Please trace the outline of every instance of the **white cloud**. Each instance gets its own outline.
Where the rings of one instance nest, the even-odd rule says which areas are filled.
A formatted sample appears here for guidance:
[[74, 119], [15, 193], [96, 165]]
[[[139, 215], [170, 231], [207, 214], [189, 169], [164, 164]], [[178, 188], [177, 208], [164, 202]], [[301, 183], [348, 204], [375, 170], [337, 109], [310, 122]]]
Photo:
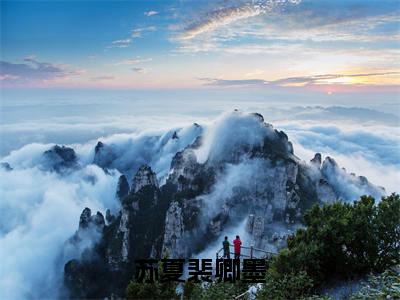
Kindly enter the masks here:
[[262, 87], [271, 86], [308, 86], [315, 85], [320, 86], [324, 84], [331, 84], [334, 79], [334, 83], [338, 85], [343, 84], [347, 85], [349, 78], [368, 78], [381, 77], [394, 76], [398, 77], [400, 74], [400, 72], [392, 71], [387, 71], [385, 72], [362, 73], [348, 74], [322, 74], [306, 76], [290, 77], [277, 79], [273, 80], [255, 79], [229, 79], [207, 78], [199, 78], [199, 80], [205, 81], [207, 85], [220, 86], [240, 86], [253, 85]]
[[[107, 208], [116, 213], [119, 209], [119, 203], [115, 198], [116, 186], [120, 172], [113, 170], [105, 172], [97, 166], [92, 164], [96, 140], [83, 145], [74, 145], [80, 164], [82, 168], [63, 175], [38, 169], [43, 152], [53, 145], [31, 144], [13, 152], [5, 158], [14, 168], [10, 172], [0, 169], [0, 187], [1, 195], [0, 208], [2, 215], [0, 222], [0, 256], [3, 264], [0, 270], [0, 295], [2, 299], [57, 298], [62, 283], [63, 269], [67, 259], [78, 258], [62, 256], [65, 242], [77, 230], [80, 212], [86, 207], [92, 208], [92, 212], [101, 211], [104, 215]], [[110, 167], [124, 169], [129, 177], [143, 164], [150, 164], [161, 180], [168, 173], [173, 155], [194, 141], [201, 131], [200, 127], [192, 125], [185, 128], [166, 131], [157, 135], [151, 134], [132, 135], [123, 134], [110, 136], [101, 140], [117, 154], [117, 158]], [[171, 139], [174, 131], [177, 131], [178, 139]]]
[[[87, 143], [74, 145], [82, 168], [67, 175], [60, 175], [40, 170], [36, 167], [43, 153], [51, 144], [30, 144], [3, 157], [1, 161], [8, 161], [14, 169], [11, 173], [0, 169], [0, 208], [2, 215], [0, 222], [0, 256], [2, 260], [0, 271], [0, 296], [5, 299], [38, 298], [54, 297], [62, 277], [63, 261], [58, 261], [64, 241], [72, 235], [77, 228], [80, 211], [86, 206], [104, 212], [106, 208], [118, 210], [118, 203], [114, 198], [118, 172], [105, 173], [102, 169], [90, 164], [93, 159], [93, 151], [97, 138]], [[321, 108], [297, 108], [280, 110], [275, 107], [269, 110], [265, 108], [265, 102], [235, 102], [235, 104], [262, 113], [267, 121], [273, 120], [277, 127], [284, 130], [294, 144], [295, 154], [307, 161], [318, 151], [335, 158], [341, 166], [358, 175], [366, 175], [372, 183], [384, 186], [389, 192], [397, 191], [400, 173], [398, 148], [400, 137], [397, 127], [385, 123], [386, 115], [371, 111]], [[132, 173], [141, 163], [149, 163], [161, 178], [167, 174], [173, 154], [192, 142], [199, 133], [194, 125], [182, 129], [166, 130], [173, 124], [193, 122], [193, 110], [202, 108], [202, 112], [208, 116], [212, 115], [211, 104], [204, 112], [204, 107], [194, 105], [183, 115], [177, 115], [175, 110], [178, 105], [173, 105], [174, 113], [166, 114], [165, 110], [170, 103], [159, 112], [164, 118], [147, 116], [127, 118], [119, 117], [114, 119], [90, 118], [91, 122], [72, 118], [67, 122], [49, 118], [43, 123], [32, 120], [23, 126], [19, 123], [2, 127], [18, 136], [27, 131], [31, 134], [43, 129], [46, 137], [50, 129], [59, 132], [68, 129], [75, 135], [80, 135], [81, 130], [102, 130], [105, 135], [107, 131], [104, 126], [112, 126], [125, 130], [136, 130], [141, 133], [110, 135], [99, 139], [118, 153], [118, 159], [113, 163], [115, 168], [129, 168]], [[203, 147], [197, 151], [200, 161], [225, 155], [224, 149], [232, 148], [239, 142], [256, 143], [263, 133], [259, 130], [257, 123], [237, 115], [228, 114], [221, 117], [208, 127]], [[229, 188], [236, 185], [250, 185], [255, 176], [264, 176], [265, 167], [254, 161], [229, 167], [228, 171], [206, 200], [211, 205], [220, 200], [223, 193], [230, 193]], [[232, 108], [230, 100], [226, 106], [213, 102], [213, 109]], [[159, 129], [158, 132], [143, 132], [143, 128]], [[154, 106], [147, 106], [151, 116], [156, 112]], [[170, 139], [175, 130], [178, 134], [179, 140]], [[232, 121], [238, 122], [239, 127], [231, 127]], [[375, 123], [368, 123], [369, 119], [376, 119]], [[340, 119], [335, 118], [340, 115], [348, 117]], [[141, 103], [135, 102], [135, 110]], [[325, 126], [317, 126], [323, 120]], [[86, 179], [95, 178], [94, 182]], [[101, 131], [95, 133], [102, 135]]]
[[144, 74], [148, 72], [148, 69], [141, 67], [136, 67], [131, 69], [137, 73], [142, 74]]
[[156, 30], [157, 28], [154, 26], [147, 26], [149, 27], [134, 28], [131, 33], [131, 37], [134, 38], [138, 38], [142, 37], [143, 34], [147, 32], [151, 32]]
[[196, 23], [186, 28], [184, 32], [180, 35], [180, 39], [191, 39], [203, 33], [207, 32], [212, 31], [222, 26], [228, 25], [236, 21], [259, 15], [263, 12], [262, 8], [258, 6], [253, 6], [248, 5], [240, 7], [231, 7], [218, 10], [211, 12], [208, 16]]
[[129, 44], [131, 41], [131, 39], [122, 39], [120, 40], [116, 40], [112, 42], [112, 44], [121, 45], [125, 44]]
[[234, 23], [265, 14], [272, 11], [277, 8], [281, 8], [289, 4], [299, 4], [302, 0], [264, 0], [266, 1], [250, 2], [235, 6], [223, 7], [206, 13], [198, 17], [197, 21], [193, 22], [183, 30], [179, 37], [180, 40], [189, 40], [203, 34], [215, 31], [223, 27], [234, 24]]
[[114, 65], [129, 65], [138, 64], [146, 62], [148, 62], [152, 61], [152, 58], [144, 58], [136, 57], [138, 58], [128, 59], [124, 60], [117, 63]]
[[[203, 163], [207, 160], [219, 160], [226, 155], [229, 150], [235, 149], [240, 145], [248, 145], [250, 146], [261, 145], [267, 135], [273, 136], [272, 129], [264, 127], [257, 118], [249, 118], [248, 115], [238, 112], [236, 113], [227, 113], [218, 118], [206, 131], [204, 134], [204, 139], [201, 147], [195, 151], [197, 158], [200, 163]], [[233, 135], [232, 131], [236, 132]]]
[[265, 72], [265, 71], [260, 69], [256, 69], [254, 70], [253, 70], [245, 74], [246, 77], [251, 77], [253, 78], [257, 76], [263, 75]]
[[125, 48], [129, 46], [131, 44], [132, 40], [131, 38], [127, 38], [125, 39], [115, 40], [110, 43], [112, 44], [106, 47], [107, 49], [114, 48]]
[[4, 61], [0, 61], [0, 81], [4, 81], [5, 83], [16, 84], [36, 83], [52, 81], [63, 79], [67, 79], [73, 76], [78, 76], [84, 73], [86, 70], [78, 69], [74, 69], [67, 65], [61, 64], [56, 64], [47, 62], [43, 62], [36, 59], [35, 56], [31, 55], [26, 57], [23, 59], [24, 63], [16, 63]]
[[[270, 53], [270, 48], [281, 46], [293, 47], [293, 45], [305, 45], [309, 48], [334, 49], [342, 49], [345, 42], [347, 51], [351, 46], [354, 50], [360, 50], [360, 43], [366, 44], [380, 42], [379, 50], [393, 48], [393, 42], [397, 41], [399, 37], [398, 31], [392, 28], [398, 28], [398, 16], [399, 7], [392, 1], [362, 1], [358, 0], [330, 2], [322, 1], [287, 1], [261, 0], [255, 2], [245, 1], [239, 6], [227, 6], [202, 13], [196, 17], [190, 15], [189, 25], [184, 28], [178, 37], [178, 51], [184, 52], [217, 51], [244, 53], [255, 52], [254, 47], [258, 48], [258, 52]], [[257, 45], [251, 43], [245, 38], [251, 38]], [[174, 31], [180, 31], [178, 26]], [[207, 48], [201, 45], [207, 43]]]
[[[116, 211], [118, 204], [115, 200], [115, 189], [118, 178], [117, 174], [106, 174], [100, 169], [94, 166], [90, 166], [67, 177], [62, 177], [56, 174], [43, 172], [35, 168], [31, 168], [7, 172], [0, 170], [1, 209], [2, 213], [0, 224], [0, 255], [2, 263], [0, 270], [0, 294], [2, 299], [57, 298], [59, 288], [62, 284], [63, 265], [66, 261], [59, 261], [64, 243], [75, 231], [78, 225], [78, 217], [83, 208], [87, 206], [104, 213], [107, 206]], [[97, 179], [94, 185], [84, 180], [85, 176], [93, 176]]]
[[115, 79], [115, 77], [113, 76], [108, 76], [104, 75], [106, 76], [100, 76], [92, 77], [91, 79], [95, 81], [102, 81]]
[[153, 10], [151, 10], [144, 13], [145, 16], [150, 17], [158, 14], [158, 12]]

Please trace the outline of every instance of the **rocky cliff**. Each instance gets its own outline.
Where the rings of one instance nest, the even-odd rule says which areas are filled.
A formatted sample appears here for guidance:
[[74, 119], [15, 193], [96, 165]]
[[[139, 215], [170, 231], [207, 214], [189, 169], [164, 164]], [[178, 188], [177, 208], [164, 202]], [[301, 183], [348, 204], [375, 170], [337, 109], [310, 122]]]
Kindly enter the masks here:
[[[70, 297], [103, 297], [113, 295], [123, 295], [124, 289], [134, 274], [134, 260], [139, 258], [160, 257], [167, 255], [174, 258], [187, 258], [207, 248], [208, 244], [220, 238], [225, 230], [242, 224], [250, 242], [256, 247], [275, 251], [285, 245], [286, 236], [301, 225], [304, 211], [316, 203], [322, 204], [340, 200], [352, 200], [353, 194], [368, 193], [378, 197], [384, 193], [382, 189], [374, 186], [364, 177], [347, 174], [330, 156], [323, 159], [318, 153], [308, 164], [295, 156], [293, 147], [286, 134], [273, 128], [260, 114], [245, 114], [235, 111], [197, 137], [194, 142], [175, 154], [172, 160], [169, 174], [161, 187], [155, 172], [146, 164], [137, 169], [130, 185], [125, 175], [121, 175], [115, 195], [121, 202], [121, 211], [114, 216], [108, 211], [106, 216], [107, 224], [98, 217], [93, 217], [87, 209], [83, 211], [80, 224], [94, 223], [101, 236], [90, 251], [92, 259], [88, 259], [85, 250], [80, 258], [69, 261], [65, 266], [65, 282], [71, 293]], [[116, 157], [98, 144], [95, 151], [97, 164], [110, 167]], [[92, 271], [97, 271], [98, 283], [93, 282]], [[176, 140], [180, 137], [174, 132], [169, 139]]]

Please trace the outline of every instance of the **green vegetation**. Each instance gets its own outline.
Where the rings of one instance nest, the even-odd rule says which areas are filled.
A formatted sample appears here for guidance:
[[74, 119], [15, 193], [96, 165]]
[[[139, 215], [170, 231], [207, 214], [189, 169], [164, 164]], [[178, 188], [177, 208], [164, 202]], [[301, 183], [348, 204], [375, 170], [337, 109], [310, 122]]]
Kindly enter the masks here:
[[354, 294], [350, 298], [350, 300], [367, 300], [400, 299], [400, 276], [395, 274], [392, 272], [387, 271], [382, 274], [375, 276], [370, 276], [369, 280], [359, 292]]
[[400, 263], [400, 196], [393, 194], [384, 198], [376, 206], [373, 197], [364, 196], [353, 204], [338, 202], [320, 207], [316, 204], [304, 215], [305, 229], [298, 230], [295, 234], [288, 238], [288, 247], [280, 252], [278, 256], [273, 260], [266, 276], [266, 282], [259, 291], [258, 295], [260, 299], [301, 299], [316, 291], [320, 285], [334, 279], [339, 280], [365, 275], [371, 272], [382, 272], [392, 266]]
[[[176, 292], [177, 283], [172, 282], [165, 282], [165, 283], [157, 281], [153, 283], [144, 283], [146, 282], [140, 283], [133, 280], [127, 285], [126, 291], [126, 298], [129, 299], [176, 299], [180, 299], [180, 296]], [[161, 279], [163, 272], [163, 266], [161, 262], [158, 268], [158, 272]]]
[[313, 286], [313, 282], [311, 278], [303, 271], [301, 271], [296, 274], [286, 274], [282, 276], [272, 271], [267, 272], [266, 281], [264, 285], [258, 290], [257, 295], [257, 299], [303, 299], [310, 294], [310, 292]]
[[206, 300], [210, 299], [217, 300], [232, 299], [237, 296], [247, 291], [249, 286], [246, 284], [239, 281], [233, 284], [231, 283], [217, 282], [202, 284], [198, 283], [186, 282], [184, 285], [183, 295], [183, 299], [187, 300], [191, 299], [200, 300]]
[[[257, 299], [327, 299], [312, 295], [317, 293], [318, 288], [332, 280], [343, 280], [357, 278], [372, 273], [381, 275], [371, 276], [368, 285], [352, 296], [351, 299], [400, 299], [400, 281], [399, 276], [384, 271], [391, 267], [400, 264], [400, 195], [393, 194], [383, 198], [377, 205], [372, 197], [363, 196], [353, 204], [338, 202], [323, 206], [314, 205], [304, 216], [304, 222], [305, 228], [299, 230], [293, 235], [288, 238], [288, 247], [282, 251], [268, 263], [270, 267], [267, 272], [264, 284], [259, 287], [257, 294]], [[189, 283], [184, 284], [183, 299], [230, 299], [245, 292], [249, 286], [239, 282], [235, 284], [225, 283], [213, 283], [204, 285]], [[132, 299], [139, 298], [166, 298], [173, 299], [177, 297], [173, 285], [165, 287], [154, 283], [153, 288], [142, 284], [131, 283], [127, 289], [127, 297]]]
[[299, 230], [287, 240], [288, 248], [283, 250], [273, 262], [272, 267], [276, 273], [281, 275], [296, 274], [301, 271], [306, 272], [316, 285], [332, 278], [346, 279], [354, 276], [371, 272], [382, 272], [391, 266], [400, 263], [400, 196], [394, 194], [385, 198], [377, 205], [372, 197], [364, 196], [353, 204], [339, 202], [321, 207], [316, 205], [304, 215], [306, 228]]

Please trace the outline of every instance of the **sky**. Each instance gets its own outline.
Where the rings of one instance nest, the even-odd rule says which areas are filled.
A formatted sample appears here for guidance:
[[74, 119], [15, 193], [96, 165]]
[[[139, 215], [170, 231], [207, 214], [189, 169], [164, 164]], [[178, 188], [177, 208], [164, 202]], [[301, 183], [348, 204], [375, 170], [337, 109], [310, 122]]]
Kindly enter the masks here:
[[1, 57], [0, 80], [2, 89], [28, 88], [107, 89], [144, 89], [148, 90], [171, 89], [235, 89], [291, 91], [318, 91], [329, 95], [342, 92], [371, 93], [399, 93], [399, 22], [400, 2], [395, 0], [278, 0], [170, 1], [1, 1]]

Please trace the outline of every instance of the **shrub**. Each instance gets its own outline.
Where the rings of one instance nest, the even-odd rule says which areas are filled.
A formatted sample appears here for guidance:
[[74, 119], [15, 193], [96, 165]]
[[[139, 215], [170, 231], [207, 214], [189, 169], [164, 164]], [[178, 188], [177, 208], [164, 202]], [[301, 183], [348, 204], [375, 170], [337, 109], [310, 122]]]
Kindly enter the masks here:
[[350, 298], [350, 300], [358, 300], [393, 299], [400, 299], [400, 276], [386, 270], [383, 274], [379, 275], [371, 275], [368, 280], [367, 284], [357, 293], [353, 294]]
[[282, 251], [272, 263], [272, 267], [282, 277], [304, 271], [312, 278], [314, 283], [318, 284], [330, 278], [348, 278], [360, 274], [365, 274], [372, 271], [381, 272], [393, 265], [398, 264], [400, 260], [400, 196], [393, 194], [387, 197], [382, 198], [381, 202], [377, 205], [372, 197], [363, 196], [352, 205], [346, 203], [338, 202], [321, 207], [316, 205], [304, 215], [306, 228], [298, 230], [294, 235], [288, 238], [288, 248]]
[[309, 295], [311, 290], [313, 286], [312, 279], [308, 276], [306, 272], [302, 271], [296, 274], [286, 274], [282, 276], [273, 272], [267, 272], [266, 283], [259, 289], [256, 295], [257, 299], [279, 300], [282, 299], [304, 299]]

